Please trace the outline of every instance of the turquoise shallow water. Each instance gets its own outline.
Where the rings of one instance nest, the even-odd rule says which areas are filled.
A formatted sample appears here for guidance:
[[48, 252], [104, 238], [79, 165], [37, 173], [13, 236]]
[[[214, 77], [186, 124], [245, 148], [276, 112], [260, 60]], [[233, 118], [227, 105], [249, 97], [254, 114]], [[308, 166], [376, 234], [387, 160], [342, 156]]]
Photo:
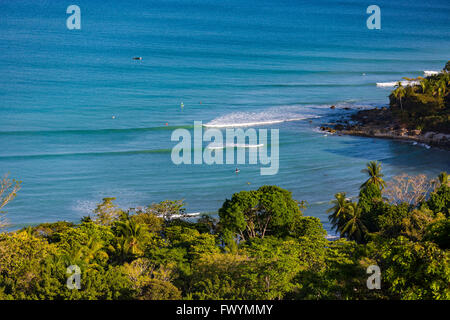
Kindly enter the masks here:
[[[305, 214], [317, 216], [329, 227], [325, 212], [334, 193], [344, 190], [354, 196], [364, 176], [360, 171], [368, 160], [381, 160], [388, 178], [403, 172], [433, 175], [450, 168], [449, 152], [432, 148], [428, 149], [402, 142], [356, 137], [323, 136], [314, 129], [329, 117], [346, 111], [329, 109], [330, 104], [346, 107], [385, 105], [390, 89], [376, 87], [376, 83], [400, 80], [402, 76], [417, 77], [425, 70], [440, 70], [450, 57], [450, 3], [446, 1], [376, 1], [381, 8], [382, 30], [368, 30], [365, 26], [367, 1], [212, 1], [208, 0], [146, 1], [77, 1], [82, 17], [82, 30], [70, 31], [65, 26], [67, 3], [48, 1], [6, 1], [0, 0], [0, 173], [8, 172], [24, 182], [18, 197], [7, 208], [9, 220], [17, 227], [25, 224], [64, 219], [74, 221], [89, 213], [104, 196], [116, 196], [121, 207], [135, 207], [166, 199], [185, 198], [189, 212], [215, 212], [226, 198], [234, 192], [256, 188], [264, 184], [277, 184], [292, 191], [295, 198], [307, 201], [310, 205]], [[240, 165], [241, 173], [234, 174], [235, 165], [173, 165], [169, 154], [175, 143], [170, 141], [172, 130], [181, 127], [192, 131], [193, 120], [201, 120], [205, 123], [258, 122], [314, 117], [312, 124], [307, 120], [253, 126], [257, 128], [280, 129], [280, 170], [276, 176], [259, 175], [260, 165]], [[135, 56], [143, 56], [143, 61], [131, 60]]]

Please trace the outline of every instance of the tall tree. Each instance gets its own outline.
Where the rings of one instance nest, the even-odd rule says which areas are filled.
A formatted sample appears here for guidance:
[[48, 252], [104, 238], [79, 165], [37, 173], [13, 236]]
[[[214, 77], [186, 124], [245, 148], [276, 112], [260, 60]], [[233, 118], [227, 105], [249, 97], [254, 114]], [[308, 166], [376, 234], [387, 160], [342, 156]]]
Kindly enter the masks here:
[[379, 162], [375, 161], [371, 161], [367, 164], [367, 168], [362, 170], [363, 171], [360, 172], [367, 173], [369, 177], [360, 187], [360, 189], [366, 189], [369, 184], [373, 184], [379, 188], [384, 190], [385, 185], [385, 181], [381, 178], [385, 175], [381, 173], [381, 165]]
[[446, 172], [441, 172], [438, 176], [439, 183], [442, 185], [448, 185], [449, 182], [448, 177], [448, 173]]
[[21, 187], [21, 182], [16, 180], [12, 180], [8, 177], [8, 173], [2, 178], [0, 180], [0, 231], [9, 225], [8, 224], [4, 216], [4, 211], [3, 213], [2, 208], [6, 206], [9, 202], [13, 200], [16, 196]]
[[145, 225], [139, 223], [129, 217], [126, 218], [126, 219], [115, 222], [115, 227], [116, 233], [121, 239], [120, 243], [122, 251], [127, 251], [123, 252], [123, 256], [134, 256], [137, 254], [141, 253], [140, 246], [147, 234]]
[[114, 221], [118, 220], [122, 213], [123, 215], [123, 210], [120, 209], [112, 202], [117, 198], [113, 197], [104, 198], [102, 203], [98, 205], [94, 211], [96, 217], [95, 222], [101, 225], [107, 226], [111, 225]]
[[367, 229], [362, 219], [362, 211], [360, 207], [359, 207], [357, 203], [350, 203], [348, 209], [347, 220], [340, 233], [345, 236], [350, 240], [354, 240], [359, 243], [363, 243], [365, 235], [367, 233]]
[[398, 81], [395, 89], [393, 92], [394, 96], [399, 100], [401, 109], [403, 112], [402, 102], [402, 98], [405, 97], [406, 93], [406, 91], [401, 82], [399, 81]]
[[291, 192], [276, 186], [263, 186], [257, 190], [249, 191], [243, 191], [233, 194], [232, 198], [225, 201], [221, 209], [219, 209], [220, 223], [223, 235], [233, 233], [238, 235], [243, 241], [252, 238], [264, 238], [266, 234], [276, 235], [280, 236], [287, 235], [294, 227], [296, 217], [302, 214], [299, 207], [303, 205], [292, 199]]
[[335, 194], [335, 200], [330, 202], [335, 205], [326, 211], [329, 213], [333, 212], [329, 217], [330, 222], [332, 226], [332, 228], [338, 231], [341, 231], [345, 225], [350, 205], [351, 202], [346, 198], [346, 192], [343, 192]]

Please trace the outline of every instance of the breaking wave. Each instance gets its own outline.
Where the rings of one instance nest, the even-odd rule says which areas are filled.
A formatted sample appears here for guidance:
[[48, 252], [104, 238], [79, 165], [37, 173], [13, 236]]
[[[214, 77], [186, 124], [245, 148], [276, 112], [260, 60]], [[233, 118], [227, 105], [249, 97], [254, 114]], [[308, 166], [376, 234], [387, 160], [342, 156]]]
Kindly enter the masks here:
[[[376, 86], [379, 87], [395, 87], [399, 81], [394, 81], [392, 82], [384, 82], [376, 83]], [[418, 85], [419, 83], [419, 81], [410, 81], [404, 80], [406, 81], [400, 81], [400, 83], [404, 86]]]
[[240, 127], [263, 126], [286, 122], [297, 121], [321, 117], [317, 115], [304, 113], [308, 108], [304, 106], [287, 106], [283, 107], [270, 108], [266, 110], [257, 112], [235, 112], [221, 116], [203, 125], [206, 127], [215, 128]]
[[[398, 81], [392, 81], [390, 82], [377, 82], [376, 85], [378, 87], [393, 87], [397, 85]], [[419, 81], [414, 81], [403, 80], [405, 81], [400, 81], [403, 86], [419, 85]], [[426, 71], [423, 71], [425, 77], [436, 75], [440, 73], [440, 71], [424, 70]]]
[[242, 148], [259, 148], [264, 146], [264, 144], [225, 144], [225, 145], [218, 143], [213, 143], [207, 146], [208, 149], [216, 149], [235, 148], [233, 147]]
[[425, 70], [424, 73], [425, 76], [429, 76], [436, 75], [440, 73], [440, 71], [435, 71]]

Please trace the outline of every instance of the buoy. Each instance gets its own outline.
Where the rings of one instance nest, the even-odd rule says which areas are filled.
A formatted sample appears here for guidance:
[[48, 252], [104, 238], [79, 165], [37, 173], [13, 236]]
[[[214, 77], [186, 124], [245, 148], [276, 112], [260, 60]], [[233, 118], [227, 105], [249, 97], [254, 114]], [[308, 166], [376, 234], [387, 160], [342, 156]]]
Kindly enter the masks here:
[[115, 119], [115, 116], [112, 116], [112, 119]]

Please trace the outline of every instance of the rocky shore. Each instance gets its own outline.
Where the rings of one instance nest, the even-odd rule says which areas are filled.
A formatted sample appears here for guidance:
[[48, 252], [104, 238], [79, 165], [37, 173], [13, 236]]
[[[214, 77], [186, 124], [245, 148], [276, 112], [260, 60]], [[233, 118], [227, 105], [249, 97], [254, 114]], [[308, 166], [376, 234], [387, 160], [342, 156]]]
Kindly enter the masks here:
[[[395, 120], [392, 115], [390, 109], [386, 107], [366, 110], [361, 110], [353, 114], [349, 117], [343, 117], [333, 122], [322, 125], [320, 129], [325, 132], [340, 134], [361, 136], [403, 140], [414, 141], [418, 143], [422, 143], [429, 146], [434, 146], [446, 149], [450, 149], [450, 134], [446, 134], [437, 132], [423, 132], [420, 130], [413, 130], [403, 127], [402, 124]], [[330, 109], [336, 109], [333, 105]]]

